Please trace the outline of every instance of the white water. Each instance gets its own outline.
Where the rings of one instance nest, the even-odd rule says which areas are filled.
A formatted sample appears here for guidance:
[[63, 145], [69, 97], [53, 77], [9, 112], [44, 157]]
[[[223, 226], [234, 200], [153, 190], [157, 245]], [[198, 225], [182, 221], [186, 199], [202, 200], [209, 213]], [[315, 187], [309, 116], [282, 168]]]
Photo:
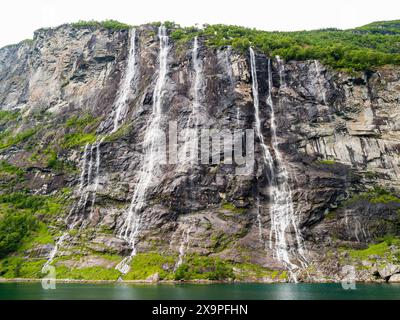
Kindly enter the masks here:
[[[49, 256], [48, 260], [44, 266], [45, 267], [49, 265], [54, 259], [57, 254], [59, 249], [69, 232], [71, 230], [82, 220], [77, 216], [72, 223], [69, 223], [69, 219], [76, 211], [81, 209], [85, 210], [90, 194], [92, 195], [90, 214], [89, 222], [93, 214], [93, 210], [96, 199], [97, 192], [99, 184], [99, 174], [101, 162], [101, 143], [105, 140], [105, 136], [92, 145], [86, 144], [84, 150], [78, 191], [80, 194], [80, 198], [77, 205], [74, 205], [66, 219], [67, 229], [61, 236], [56, 243]], [[114, 117], [113, 128], [110, 134], [118, 130], [120, 123], [124, 121], [126, 114], [128, 98], [131, 91], [131, 84], [136, 72], [136, 44], [135, 46], [136, 34], [134, 28], [130, 34], [130, 47], [127, 65], [122, 83], [115, 102], [115, 113]], [[93, 166], [95, 166], [94, 174], [94, 187], [91, 189], [93, 170]], [[95, 163], [93, 158], [94, 148], [96, 150]], [[89, 146], [90, 148], [90, 153], [88, 156]], [[87, 160], [89, 156], [89, 164]]]
[[319, 66], [319, 62], [316, 60], [314, 60], [315, 69], [318, 83], [318, 88], [320, 93], [322, 97], [322, 99], [325, 105], [327, 105], [326, 95], [324, 87], [320, 77], [321, 75], [320, 67]]
[[[287, 234], [290, 230], [292, 228], [294, 232], [296, 243], [296, 253], [300, 255], [300, 261], [304, 260], [301, 237], [298, 228], [298, 223], [296, 219], [295, 211], [293, 206], [292, 193], [289, 182], [289, 175], [279, 150], [276, 129], [276, 125], [274, 105], [272, 98], [272, 90], [273, 86], [271, 61], [269, 58], [268, 63], [268, 70], [269, 92], [267, 102], [271, 109], [270, 122], [272, 141], [272, 145], [277, 163], [275, 185], [272, 189], [274, 201], [271, 212], [271, 221], [273, 221], [271, 231], [270, 240], [274, 234], [275, 242], [275, 248], [278, 259], [285, 262], [289, 267], [296, 268], [298, 267], [290, 261], [290, 256], [288, 251]], [[279, 63], [279, 68], [283, 74], [283, 64]], [[280, 77], [283, 82], [283, 75]]]
[[257, 207], [257, 220], [258, 224], [259, 238], [260, 242], [265, 246], [265, 243], [262, 230], [263, 230], [262, 219], [262, 217], [260, 209], [260, 204], [258, 196], [256, 201]]
[[178, 261], [175, 266], [175, 270], [180, 266], [182, 265], [185, 255], [189, 248], [190, 244], [190, 234], [192, 231], [192, 227], [189, 227], [186, 231], [185, 233], [185, 229], [182, 233], [181, 244], [179, 250], [179, 254]]
[[134, 78], [136, 74], [136, 33], [135, 29], [131, 29], [130, 46], [129, 54], [124, 76], [119, 90], [115, 104], [115, 108], [114, 125], [111, 133], [115, 132], [119, 129], [120, 123], [124, 122], [127, 110], [127, 101], [132, 90], [131, 85]]
[[99, 182], [100, 176], [99, 177], [100, 172], [101, 158], [101, 145], [105, 138], [105, 136], [98, 141], [96, 143], [96, 155], [95, 170], [94, 187], [92, 191], [92, 197], [90, 215], [89, 222], [91, 219], [93, 214], [94, 206], [96, 201], [97, 191], [99, 186]]
[[180, 153], [181, 160], [181, 164], [193, 163], [197, 163], [197, 148], [198, 144], [197, 137], [197, 128], [199, 123], [200, 95], [201, 91], [202, 79], [202, 67], [201, 62], [199, 58], [199, 47], [197, 35], [194, 40], [192, 52], [192, 62], [194, 73], [194, 78], [192, 90], [193, 94], [193, 100], [192, 109], [187, 121], [185, 129], [183, 135], [183, 144], [182, 149]]
[[158, 143], [162, 140], [160, 126], [162, 118], [162, 101], [168, 68], [169, 40], [165, 26], [160, 26], [158, 33], [160, 46], [159, 55], [159, 71], [156, 85], [154, 90], [153, 99], [153, 108], [151, 117], [147, 126], [143, 144], [145, 152], [143, 163], [143, 167], [139, 175], [139, 179], [135, 187], [131, 203], [124, 222], [120, 230], [119, 236], [126, 240], [130, 245], [132, 250], [131, 255], [127, 257], [116, 266], [116, 269], [125, 274], [129, 271], [132, 257], [136, 255], [136, 245], [142, 221], [141, 210], [145, 204], [145, 198], [146, 192], [156, 174], [159, 167], [160, 159], [160, 155], [158, 151]]
[[[270, 187], [269, 185], [271, 203], [270, 208], [271, 227], [270, 234], [270, 248], [273, 249], [278, 260], [284, 263], [291, 273], [291, 271], [298, 268], [290, 259], [288, 238], [292, 227], [296, 235], [296, 249], [301, 248], [301, 243], [294, 212], [292, 198], [292, 193], [289, 184], [289, 175], [283, 164], [281, 155], [278, 146], [278, 142], [276, 132], [275, 112], [272, 97], [272, 90], [273, 86], [272, 79], [272, 75], [271, 60], [268, 60], [268, 91], [267, 103], [270, 108], [271, 143], [273, 152], [275, 156], [275, 163], [269, 148], [265, 143], [261, 128], [259, 105], [258, 85], [255, 55], [253, 49], [250, 47], [250, 55], [252, 82], [252, 87], [255, 113], [256, 131], [258, 137], [264, 154], [264, 162], [269, 170], [269, 177]], [[257, 217], [260, 226], [261, 217]]]
[[85, 173], [86, 167], [87, 158], [88, 146], [90, 145], [86, 144], [84, 149], [83, 162], [81, 170], [80, 182], [79, 187], [79, 192], [81, 192], [83, 188], [84, 184]]
[[259, 102], [258, 83], [256, 67], [255, 56], [254, 52], [252, 48], [250, 48], [250, 55], [251, 69], [252, 83], [253, 101], [255, 111], [256, 133], [260, 141], [261, 146], [263, 150], [265, 164], [267, 165], [270, 172], [271, 177], [274, 177], [274, 172], [273, 159], [270, 152], [268, 148], [265, 144], [263, 135], [261, 131], [261, 121], [259, 115], [260, 115], [259, 108]]

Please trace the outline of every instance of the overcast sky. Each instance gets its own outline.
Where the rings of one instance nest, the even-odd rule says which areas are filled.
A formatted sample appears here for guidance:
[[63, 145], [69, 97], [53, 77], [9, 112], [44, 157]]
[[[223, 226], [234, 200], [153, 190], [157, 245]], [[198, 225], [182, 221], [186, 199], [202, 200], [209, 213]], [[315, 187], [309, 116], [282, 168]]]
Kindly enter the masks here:
[[187, 0], [45, 0], [2, 0], [1, 4], [0, 19], [0, 47], [32, 37], [33, 31], [39, 28], [56, 26], [66, 22], [73, 22], [79, 20], [96, 20], [113, 19], [135, 25], [153, 21], [174, 21], [182, 25], [193, 25], [197, 23], [217, 23], [241, 25], [267, 30], [298, 30], [313, 29], [325, 27], [350, 28], [363, 25], [374, 21], [400, 19], [400, 0], [273, 0], [199, 0], [195, 1]]

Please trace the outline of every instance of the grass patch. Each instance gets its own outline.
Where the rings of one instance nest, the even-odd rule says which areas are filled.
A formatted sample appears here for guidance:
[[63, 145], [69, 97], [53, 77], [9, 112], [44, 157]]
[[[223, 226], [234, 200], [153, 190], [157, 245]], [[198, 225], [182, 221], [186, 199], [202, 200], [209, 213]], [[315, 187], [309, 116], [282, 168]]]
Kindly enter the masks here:
[[371, 203], [372, 204], [381, 204], [396, 203], [400, 203], [400, 198], [396, 195], [389, 191], [381, 187], [374, 187], [373, 189], [369, 190], [366, 192], [355, 195], [349, 199], [345, 201], [342, 205], [343, 206], [351, 204], [361, 200], [365, 200]]
[[64, 139], [61, 144], [62, 148], [69, 149], [94, 143], [97, 139], [95, 132], [95, 130], [98, 125], [101, 118], [96, 118], [89, 114], [87, 114], [81, 117], [75, 116], [68, 119], [65, 124], [65, 127], [68, 131], [68, 133], [64, 135]]
[[209, 257], [196, 255], [187, 255], [184, 262], [181, 266], [179, 266], [175, 273], [175, 280], [198, 280], [202, 279], [211, 280], [221, 280], [234, 279], [235, 275], [234, 274], [232, 265], [225, 261], [218, 258]]
[[234, 269], [235, 279], [243, 281], [250, 280], [248, 279], [255, 280], [260, 280], [264, 278], [284, 280], [287, 279], [286, 271], [276, 271], [265, 268], [259, 265], [248, 263], [242, 263], [240, 264], [235, 264]]
[[124, 280], [144, 280], [156, 273], [158, 273], [161, 279], [173, 279], [173, 268], [175, 264], [176, 258], [172, 256], [165, 256], [158, 253], [139, 253], [132, 259], [131, 266], [131, 270], [124, 276]]
[[244, 208], [240, 208], [236, 207], [233, 203], [224, 203], [223, 205], [222, 203], [222, 208], [231, 212], [239, 214], [242, 214], [246, 212], [246, 209]]
[[65, 126], [67, 128], [73, 128], [83, 130], [88, 126], [98, 123], [99, 119], [94, 117], [89, 114], [87, 114], [81, 117], [76, 116], [76, 115], [71, 117], [66, 121]]
[[318, 160], [317, 162], [318, 164], [329, 165], [333, 165], [337, 163], [333, 160]]
[[46, 260], [42, 260], [28, 261], [21, 257], [10, 257], [5, 259], [1, 260], [0, 265], [0, 276], [10, 279], [13, 278], [29, 278], [36, 279], [41, 278], [45, 275], [41, 271], [43, 266], [46, 262]]
[[386, 257], [391, 259], [391, 252], [390, 247], [393, 245], [400, 246], [400, 239], [392, 237], [386, 237], [382, 242], [375, 244], [371, 244], [368, 248], [361, 250], [348, 250], [350, 257], [356, 260], [371, 260], [370, 257], [373, 256], [378, 256], [382, 258]]
[[65, 134], [64, 141], [62, 145], [64, 148], [69, 149], [76, 147], [94, 143], [97, 139], [95, 134], [91, 133], [73, 133], [69, 134]]
[[7, 174], [16, 176], [20, 178], [24, 175], [24, 170], [9, 163], [7, 161], [1, 160], [0, 163], [0, 173], [5, 173]]
[[131, 129], [131, 124], [124, 124], [124, 125], [120, 127], [117, 131], [109, 135], [107, 135], [104, 141], [109, 142], [111, 142], [116, 141], [125, 136], [129, 134]]
[[65, 266], [56, 266], [56, 275], [58, 279], [62, 279], [85, 280], [117, 280], [121, 275], [119, 271], [112, 268], [106, 268], [97, 266], [91, 267], [72, 269], [70, 269]]
[[4, 125], [11, 121], [13, 121], [17, 120], [19, 116], [19, 112], [16, 111], [0, 110], [0, 125]]
[[5, 149], [10, 147], [21, 143], [27, 140], [36, 134], [37, 130], [36, 128], [32, 128], [16, 134], [15, 134], [9, 130], [6, 131], [0, 134], [0, 149]]

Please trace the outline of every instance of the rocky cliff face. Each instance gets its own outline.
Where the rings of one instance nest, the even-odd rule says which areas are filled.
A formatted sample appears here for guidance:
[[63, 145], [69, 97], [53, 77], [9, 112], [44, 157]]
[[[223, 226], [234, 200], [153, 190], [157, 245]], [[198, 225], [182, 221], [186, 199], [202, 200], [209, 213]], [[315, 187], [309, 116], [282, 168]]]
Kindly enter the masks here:
[[[281, 157], [279, 165], [287, 169], [294, 225], [284, 229], [291, 266], [277, 255], [276, 236], [271, 236], [271, 211], [276, 200], [271, 195], [271, 173], [266, 163], [261, 139], [255, 135], [255, 166], [250, 175], [236, 175], [237, 165], [222, 162], [218, 164], [152, 164], [150, 179], [144, 183], [143, 175], [149, 172], [147, 137], [155, 116], [155, 107], [159, 101], [161, 118], [156, 124], [167, 135], [169, 122], [175, 121], [181, 134], [190, 123], [194, 106], [198, 106], [196, 115], [198, 128], [237, 130], [254, 129], [256, 125], [254, 83], [249, 54], [227, 48], [209, 48], [200, 37], [196, 52], [193, 43], [175, 43], [169, 38], [164, 82], [160, 84], [160, 41], [156, 26], [137, 27], [134, 38], [129, 32], [64, 26], [58, 28], [37, 31], [33, 41], [0, 49], [0, 108], [11, 113], [18, 111], [18, 118], [0, 123], [2, 131], [16, 137], [34, 128], [31, 136], [2, 145], [0, 159], [22, 170], [24, 179], [16, 181], [10, 177], [2, 186], [3, 195], [28, 189], [30, 195], [63, 196], [63, 205], [51, 216], [39, 215], [38, 219], [48, 224], [49, 243], [32, 242], [30, 248], [19, 253], [28, 260], [50, 262], [61, 268], [76, 269], [99, 267], [112, 270], [124, 258], [132, 270], [149, 267], [140, 260], [157, 253], [163, 257], [160, 268], [150, 269], [150, 273], [172, 274], [181, 268], [183, 272], [203, 259], [217, 263], [221, 259], [231, 266], [235, 277], [256, 280], [283, 280], [288, 269], [291, 277], [306, 281], [340, 280], [343, 265], [356, 265], [356, 277], [363, 280], [386, 279], [399, 271], [397, 257], [400, 252], [396, 240], [389, 244], [381, 238], [400, 236], [400, 201], [398, 197], [400, 149], [400, 71], [398, 67], [387, 66], [376, 71], [350, 75], [330, 70], [316, 61], [282, 61], [254, 52], [258, 89], [260, 126], [265, 145], [270, 149], [276, 166], [278, 151]], [[116, 126], [115, 118], [124, 81], [130, 85]], [[129, 81], [125, 81], [132, 42], [135, 38], [134, 70]], [[300, 237], [305, 257], [300, 257], [296, 231]], [[127, 219], [136, 226], [126, 234]], [[377, 255], [373, 249], [378, 244], [386, 248]], [[149, 276], [130, 273], [132, 279]], [[287, 213], [277, 217], [285, 220]]]

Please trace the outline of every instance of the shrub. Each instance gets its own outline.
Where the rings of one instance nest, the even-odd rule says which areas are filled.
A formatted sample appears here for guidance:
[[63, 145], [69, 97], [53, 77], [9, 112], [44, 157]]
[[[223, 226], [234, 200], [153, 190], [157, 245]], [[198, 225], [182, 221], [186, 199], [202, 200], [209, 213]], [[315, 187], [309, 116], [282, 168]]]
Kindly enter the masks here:
[[316, 59], [333, 68], [346, 71], [363, 70], [386, 64], [400, 64], [400, 49], [398, 45], [400, 38], [400, 27], [398, 22], [379, 23], [379, 27], [372, 25], [362, 28], [346, 30], [330, 29], [325, 29], [309, 31], [287, 32], [270, 32], [236, 26], [220, 25], [204, 25], [204, 29], [193, 32], [193, 28], [182, 28], [174, 31], [171, 35], [175, 41], [189, 41], [196, 35], [203, 37], [206, 44], [213, 47], [218, 47], [230, 45], [234, 48], [242, 51], [246, 50], [251, 46], [271, 57], [278, 55], [287, 60], [311, 60]]
[[7, 212], [0, 220], [0, 258], [4, 257], [10, 253], [15, 251], [21, 246], [23, 238], [30, 234], [34, 230], [37, 228], [37, 223], [36, 219], [29, 214], [22, 212], [23, 213], [17, 212], [15, 213], [11, 212]]
[[208, 257], [196, 255], [190, 255], [185, 258], [185, 263], [178, 267], [175, 273], [175, 280], [196, 280], [201, 279], [218, 280], [234, 279], [233, 267], [227, 262], [218, 258]]
[[95, 20], [85, 21], [81, 20], [75, 23], [72, 23], [72, 26], [76, 28], [103, 28], [111, 30], [126, 30], [131, 28], [131, 26], [127, 24], [119, 22], [115, 20], [93, 21]]

